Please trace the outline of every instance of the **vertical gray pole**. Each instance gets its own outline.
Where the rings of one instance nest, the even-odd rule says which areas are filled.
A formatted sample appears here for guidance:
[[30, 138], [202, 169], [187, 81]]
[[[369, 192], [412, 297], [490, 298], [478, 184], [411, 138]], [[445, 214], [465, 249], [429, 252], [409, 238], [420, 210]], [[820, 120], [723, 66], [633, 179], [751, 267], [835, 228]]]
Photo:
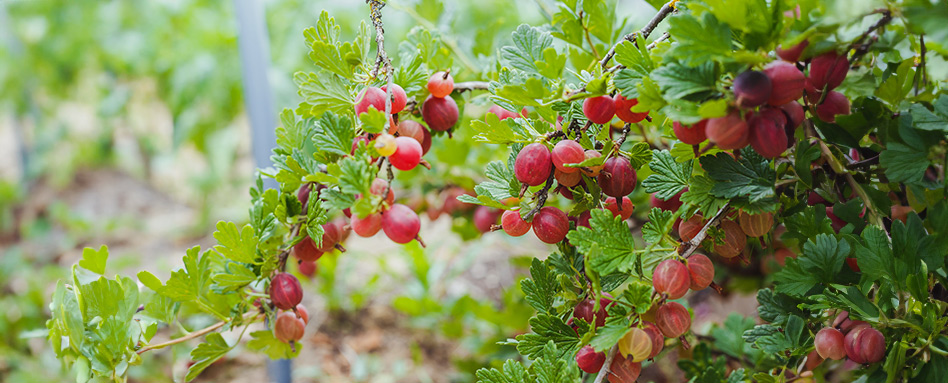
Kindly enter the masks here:
[[[276, 144], [275, 132], [276, 112], [273, 103], [273, 97], [268, 78], [269, 58], [269, 46], [264, 7], [261, 0], [234, 0], [238, 30], [238, 42], [242, 66], [245, 103], [251, 125], [252, 150], [257, 168], [270, 166], [269, 158], [272, 149]], [[288, 358], [274, 361], [269, 361], [267, 367], [271, 382], [280, 383], [292, 383], [292, 362]], [[275, 180], [265, 178], [265, 187], [269, 189], [277, 186]]]
[[[242, 74], [246, 107], [251, 125], [252, 149], [256, 165], [261, 168], [270, 166], [270, 152], [276, 144], [275, 132], [277, 111], [273, 104], [272, 90], [267, 76], [270, 63], [268, 35], [265, 16], [265, 11], [262, 0], [234, 0], [238, 30], [238, 42], [242, 66]], [[276, 181], [266, 184], [268, 189], [276, 186]]]

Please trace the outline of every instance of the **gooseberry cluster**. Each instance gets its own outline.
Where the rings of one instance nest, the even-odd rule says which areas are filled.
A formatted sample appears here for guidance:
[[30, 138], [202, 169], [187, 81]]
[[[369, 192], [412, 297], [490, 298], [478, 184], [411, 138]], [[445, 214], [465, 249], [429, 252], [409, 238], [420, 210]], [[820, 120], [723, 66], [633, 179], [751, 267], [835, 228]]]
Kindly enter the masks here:
[[792, 52], [777, 49], [777, 55], [785, 61], [775, 61], [764, 67], [762, 71], [748, 70], [735, 77], [731, 89], [734, 96], [730, 111], [725, 116], [702, 120], [692, 125], [673, 122], [673, 130], [676, 138], [689, 145], [698, 145], [707, 139], [719, 148], [726, 150], [740, 149], [749, 145], [766, 158], [776, 158], [794, 144], [794, 133], [805, 118], [804, 107], [798, 101], [803, 97], [814, 115], [826, 122], [835, 122], [835, 116], [850, 114], [850, 103], [843, 94], [832, 90], [841, 84], [850, 67], [845, 57], [832, 52], [815, 57], [810, 61], [808, 76], [802, 70], [806, 63], [796, 63], [806, 46], [805, 41]]
[[274, 275], [270, 282], [269, 296], [273, 307], [278, 310], [273, 326], [274, 336], [281, 341], [292, 344], [302, 339], [309, 316], [308, 311], [300, 303], [302, 299], [302, 288], [298, 279], [291, 274], [282, 272]]
[[809, 356], [824, 359], [840, 360], [846, 358], [858, 364], [870, 364], [878, 362], [884, 358], [886, 350], [885, 336], [879, 331], [863, 321], [849, 319], [849, 312], [841, 311], [833, 322], [832, 326], [823, 328], [815, 335], [814, 344], [816, 355]]

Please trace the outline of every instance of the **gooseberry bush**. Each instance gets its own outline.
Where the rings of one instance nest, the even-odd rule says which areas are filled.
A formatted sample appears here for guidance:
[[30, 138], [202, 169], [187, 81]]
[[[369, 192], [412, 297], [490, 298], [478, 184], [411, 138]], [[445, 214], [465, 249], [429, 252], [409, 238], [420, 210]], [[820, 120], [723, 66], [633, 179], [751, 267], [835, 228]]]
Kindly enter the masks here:
[[[427, 191], [411, 174], [439, 171], [440, 163], [426, 161], [427, 151], [463, 137], [496, 150], [497, 159], [481, 169], [473, 191], [446, 191], [453, 212], [478, 204], [468, 216], [485, 235], [532, 236], [554, 246], [549, 257], [534, 260], [520, 287], [536, 315], [529, 320], [530, 332], [504, 341], [522, 356], [476, 374], [481, 382], [635, 382], [643, 369], [672, 350], [685, 350], [677, 364], [693, 382], [811, 382], [817, 379], [931, 382], [948, 380], [946, 261], [948, 250], [948, 180], [945, 176], [948, 96], [945, 92], [946, 5], [927, 1], [803, 1], [709, 0], [652, 2], [654, 17], [634, 28], [611, 1], [557, 1], [547, 25], [516, 27], [505, 46], [473, 63], [451, 37], [417, 26], [403, 42], [385, 41], [382, 1], [367, 0], [370, 19], [353, 41], [342, 41], [335, 21], [324, 12], [304, 35], [317, 71], [295, 75], [302, 101], [296, 109], [283, 111], [271, 168], [260, 170], [247, 224], [218, 223], [215, 248], [188, 250], [183, 267], [164, 282], [145, 270], [132, 278], [104, 276], [107, 249], [87, 249], [69, 281], [58, 285], [51, 304], [50, 341], [82, 380], [122, 381], [133, 364], [146, 362], [145, 352], [197, 338], [187, 381], [236, 345], [219, 334], [263, 320], [271, 326], [250, 331], [247, 346], [275, 358], [296, 356], [309, 314], [300, 304], [304, 290], [286, 265], [297, 262], [306, 271], [326, 252], [341, 252], [350, 230], [361, 236], [383, 235], [395, 243], [423, 242], [418, 209], [392, 190], [396, 183], [419, 194]], [[710, 287], [722, 294], [733, 288], [728, 273], [758, 263], [770, 273], [756, 288], [759, 320], [732, 317], [707, 333], [694, 334], [687, 296]], [[158, 330], [197, 313], [216, 316], [221, 322], [164, 343], [152, 342]], [[275, 180], [279, 187], [264, 189], [263, 177]]]

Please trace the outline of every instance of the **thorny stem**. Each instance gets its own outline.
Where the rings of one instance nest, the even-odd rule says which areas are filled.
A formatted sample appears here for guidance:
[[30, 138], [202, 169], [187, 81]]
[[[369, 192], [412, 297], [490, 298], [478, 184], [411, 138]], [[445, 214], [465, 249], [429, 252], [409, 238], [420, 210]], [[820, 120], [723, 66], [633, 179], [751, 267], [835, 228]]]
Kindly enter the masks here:
[[[144, 347], [137, 351], [139, 355], [151, 350], [159, 349], [183, 342], [205, 335], [218, 329], [231, 322], [230, 320], [223, 320], [215, 324], [200, 330], [188, 334], [180, 338], [177, 338], [166, 342], [155, 344], [151, 344]], [[247, 320], [255, 317], [259, 315], [259, 311], [251, 311], [243, 315], [242, 319]]]
[[681, 257], [686, 258], [695, 252], [702, 241], [706, 238], [708, 229], [716, 225], [729, 209], [729, 201], [719, 210], [691, 240], [683, 244], [681, 248]]
[[463, 93], [464, 91], [483, 90], [487, 90], [489, 87], [489, 83], [484, 81], [469, 81], [465, 82], [454, 83], [453, 91], [459, 93]]
[[610, 350], [602, 367], [596, 376], [594, 383], [602, 383], [607, 376], [610, 372], [609, 368], [618, 351], [618, 346], [614, 345]]
[[[635, 43], [636, 39], [641, 35], [643, 42], [647, 37], [653, 31], [662, 20], [675, 11], [675, 4], [680, 0], [671, 0], [663, 6], [653, 18], [641, 30], [625, 35], [619, 42], [612, 46], [604, 58], [600, 61], [600, 65], [605, 69], [604, 74], [610, 74], [624, 68], [622, 65], [608, 66], [609, 62], [615, 54], [616, 47], [624, 41], [629, 41]], [[586, 83], [582, 87], [569, 93], [565, 97], [567, 102], [574, 101], [580, 95], [586, 91]], [[666, 33], [646, 48], [651, 49], [659, 42], [671, 36]]]
[[546, 201], [548, 197], [549, 191], [553, 184], [554, 176], [554, 172], [551, 171], [548, 179], [542, 189], [538, 191], [535, 195], [537, 195], [537, 202], [535, 207], [528, 213], [524, 219], [529, 220], [544, 206]]
[[675, 10], [675, 5], [680, 0], [671, 0], [660, 8], [657, 14], [639, 31], [630, 33], [626, 35], [615, 45], [610, 49], [600, 62], [600, 64], [604, 69], [608, 69], [608, 64], [615, 54], [616, 47], [623, 41], [629, 41], [635, 43], [638, 36], [641, 36], [642, 40], [646, 40], [649, 35], [658, 25], [662, 21]]
[[888, 10], [879, 10], [883, 17], [871, 26], [858, 38], [852, 43], [850, 47], [855, 48], [855, 52], [852, 55], [849, 61], [850, 63], [854, 63], [862, 56], [868, 53], [869, 47], [877, 38], [867, 43], [863, 44], [863, 41], [874, 31], [888, 24], [892, 19], [892, 13]]

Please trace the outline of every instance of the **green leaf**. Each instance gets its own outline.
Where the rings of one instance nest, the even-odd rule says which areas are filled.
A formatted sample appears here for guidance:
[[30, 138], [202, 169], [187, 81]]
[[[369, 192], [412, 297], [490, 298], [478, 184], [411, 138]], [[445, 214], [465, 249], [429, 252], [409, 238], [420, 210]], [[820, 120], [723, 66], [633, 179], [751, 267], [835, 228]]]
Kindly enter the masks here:
[[560, 354], [553, 342], [548, 342], [542, 354], [530, 367], [535, 373], [537, 383], [546, 383], [575, 382], [579, 381], [578, 371], [570, 367], [566, 360], [557, 356]]
[[212, 332], [205, 337], [205, 342], [200, 344], [190, 352], [190, 359], [195, 362], [188, 369], [185, 381], [190, 381], [194, 379], [205, 369], [214, 362], [221, 358], [232, 348], [226, 341], [220, 333], [216, 332]]
[[697, 206], [700, 212], [707, 216], [715, 214], [718, 211], [728, 202], [726, 199], [716, 197], [709, 192], [714, 186], [714, 182], [709, 178], [703, 175], [699, 175], [692, 178], [689, 188], [680, 198], [682, 202]]
[[88, 247], [83, 249], [82, 258], [78, 263], [79, 266], [85, 269], [100, 275], [105, 274], [105, 268], [109, 253], [107, 246], [103, 245], [97, 250]]
[[[501, 57], [510, 66], [525, 72], [543, 75], [541, 71], [552, 77], [557, 77], [565, 62], [565, 56], [559, 57], [554, 50], [551, 54], [546, 50], [552, 47], [553, 39], [551, 35], [526, 24], [521, 24], [512, 35], [513, 46], [506, 46], [501, 49]], [[552, 63], [544, 62], [549, 56], [554, 59]]]
[[644, 314], [650, 309], [652, 302], [651, 298], [652, 290], [652, 286], [649, 284], [639, 280], [635, 280], [629, 284], [623, 294], [623, 298], [634, 307], [634, 311], [639, 314]]
[[774, 291], [796, 297], [803, 297], [811, 289], [819, 283], [816, 276], [804, 270], [800, 264], [796, 259], [791, 258], [785, 260], [786, 263], [784, 268], [774, 274], [774, 281], [777, 282]]
[[513, 170], [513, 162], [516, 154], [512, 153], [506, 165], [500, 161], [493, 161], [488, 164], [485, 170], [485, 175], [489, 180], [476, 185], [474, 189], [478, 196], [486, 196], [498, 203], [508, 198], [518, 196], [520, 185], [514, 176]]
[[786, 295], [775, 292], [769, 288], [759, 290], [757, 294], [757, 300], [759, 305], [757, 309], [759, 317], [765, 321], [776, 324], [783, 324], [791, 314], [796, 315], [803, 315], [803, 313], [797, 306], [798, 302]]
[[217, 288], [224, 292], [236, 291], [258, 279], [256, 274], [245, 266], [241, 264], [233, 263], [229, 263], [226, 267], [226, 272], [213, 275], [212, 279], [215, 283]]
[[745, 151], [739, 162], [726, 153], [719, 153], [713, 156], [705, 156], [700, 159], [702, 167], [715, 182], [710, 193], [721, 198], [747, 197], [752, 202], [774, 197], [774, 191], [775, 171], [769, 166], [769, 162], [755, 153]]
[[890, 142], [885, 150], [880, 153], [880, 165], [885, 168], [885, 173], [890, 182], [905, 183], [915, 183], [921, 181], [925, 171], [929, 167], [929, 162], [927, 158], [927, 153], [897, 142]]
[[628, 318], [622, 317], [613, 317], [611, 316], [607, 318], [605, 325], [596, 329], [596, 333], [590, 341], [590, 344], [597, 352], [607, 350], [618, 343], [617, 342], [631, 330], [630, 324]]
[[632, 167], [638, 169], [652, 161], [653, 154], [648, 143], [644, 142], [636, 142], [625, 152], [627, 153]]
[[293, 358], [299, 355], [304, 344], [297, 342], [292, 346], [275, 338], [272, 331], [264, 330], [262, 331], [255, 331], [250, 334], [252, 338], [247, 344], [247, 348], [251, 350], [261, 352], [267, 355], [270, 359]]
[[355, 137], [355, 130], [350, 119], [346, 116], [342, 116], [329, 112], [322, 115], [315, 123], [316, 132], [313, 138], [313, 143], [320, 152], [329, 153], [339, 156], [346, 156], [350, 154], [353, 141]]
[[668, 18], [669, 29], [675, 38], [676, 44], [673, 44], [668, 54], [680, 59], [684, 64], [694, 66], [705, 63], [720, 57], [727, 57], [731, 55], [731, 32], [727, 25], [720, 23], [711, 13], [705, 13], [700, 21], [692, 13], [681, 13]]
[[649, 243], [656, 243], [662, 240], [667, 233], [665, 229], [671, 222], [673, 216], [673, 212], [660, 209], [661, 208], [653, 208], [649, 211], [648, 222], [643, 226], [642, 231], [643, 239]]
[[721, 327], [716, 326], [711, 330], [710, 334], [714, 339], [714, 345], [720, 350], [732, 357], [739, 360], [743, 359], [745, 355], [753, 353], [755, 351], [750, 344], [744, 341], [743, 334], [755, 326], [755, 321], [751, 318], [746, 318], [736, 313], [730, 313]]
[[800, 266], [816, 277], [823, 283], [830, 283], [834, 282], [845, 260], [850, 253], [851, 248], [845, 239], [837, 241], [832, 235], [820, 234], [815, 238], [808, 241], [804, 246], [803, 254], [797, 258]]
[[481, 369], [476, 372], [477, 382], [480, 383], [529, 383], [533, 381], [522, 364], [512, 359], [509, 359], [503, 364], [502, 371], [495, 368], [489, 369]]
[[345, 114], [350, 115], [354, 113], [354, 100], [347, 87], [349, 82], [340, 77], [323, 72], [318, 74], [311, 72], [297, 72], [294, 76], [294, 80], [299, 89], [299, 94], [303, 99], [296, 110], [297, 114], [305, 118], [312, 117], [319, 117], [328, 110], [341, 115]]
[[626, 223], [618, 217], [613, 217], [610, 211], [602, 209], [595, 209], [591, 211], [590, 228], [580, 227], [568, 233], [569, 240], [579, 251], [585, 254], [590, 265], [601, 275], [609, 274], [619, 271], [631, 271], [637, 258], [634, 252], [634, 239]]
[[674, 100], [685, 98], [692, 96], [696, 98], [704, 98], [714, 91], [718, 75], [714, 62], [706, 62], [694, 67], [688, 67], [675, 62], [670, 62], [654, 70], [651, 74], [652, 79], [656, 80], [663, 92], [665, 99], [670, 102]]
[[653, 173], [642, 183], [647, 193], [654, 193], [657, 198], [666, 200], [670, 199], [687, 187], [691, 178], [692, 166], [692, 161], [687, 161], [683, 163], [677, 163], [668, 150], [654, 150], [652, 160], [649, 166]]
[[214, 238], [218, 241], [219, 245], [214, 248], [218, 253], [235, 262], [248, 263], [254, 263], [256, 256], [256, 248], [258, 240], [255, 234], [254, 229], [251, 225], [245, 225], [238, 231], [237, 225], [232, 222], [219, 221], [217, 224], [217, 231], [213, 234]]
[[539, 314], [535, 317], [530, 319], [529, 323], [534, 333], [520, 335], [516, 338], [519, 342], [517, 345], [517, 349], [520, 354], [533, 358], [539, 356], [547, 342], [551, 341], [555, 343], [559, 353], [559, 357], [566, 355], [571, 355], [577, 351], [579, 347], [579, 338], [575, 331], [559, 317], [545, 314]]
[[539, 134], [530, 127], [518, 124], [514, 119], [507, 119], [501, 122], [498, 117], [492, 113], [488, 113], [483, 121], [478, 119], [472, 120], [470, 126], [474, 133], [474, 139], [479, 142], [507, 145], [517, 142], [524, 143], [532, 142], [534, 138]]
[[376, 134], [383, 132], [388, 126], [388, 120], [386, 117], [384, 110], [377, 110], [374, 106], [370, 106], [366, 112], [360, 113], [358, 117], [362, 124], [362, 129], [369, 133]]
[[546, 263], [534, 257], [530, 270], [531, 278], [522, 280], [521, 283], [521, 288], [524, 293], [527, 303], [540, 313], [555, 314], [555, 310], [553, 306], [556, 296], [561, 290], [554, 273]]

